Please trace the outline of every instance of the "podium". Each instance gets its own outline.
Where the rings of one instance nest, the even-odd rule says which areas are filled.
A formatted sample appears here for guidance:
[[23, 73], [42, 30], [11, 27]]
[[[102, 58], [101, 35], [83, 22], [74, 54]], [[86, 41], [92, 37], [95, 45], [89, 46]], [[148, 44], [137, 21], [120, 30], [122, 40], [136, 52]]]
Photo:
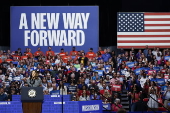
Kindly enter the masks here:
[[22, 87], [21, 90], [21, 97], [22, 107], [23, 113], [41, 113], [42, 111], [42, 103], [44, 99], [43, 90], [43, 88], [41, 87]]

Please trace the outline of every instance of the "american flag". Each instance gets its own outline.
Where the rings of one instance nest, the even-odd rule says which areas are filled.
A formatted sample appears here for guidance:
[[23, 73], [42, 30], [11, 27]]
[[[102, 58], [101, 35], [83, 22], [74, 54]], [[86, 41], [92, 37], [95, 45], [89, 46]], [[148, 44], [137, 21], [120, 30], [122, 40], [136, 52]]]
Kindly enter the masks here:
[[133, 48], [131, 47], [138, 48], [145, 48], [146, 44], [150, 48], [158, 47], [163, 48], [170, 48], [170, 13], [118, 13], [117, 20], [117, 47], [120, 48]]

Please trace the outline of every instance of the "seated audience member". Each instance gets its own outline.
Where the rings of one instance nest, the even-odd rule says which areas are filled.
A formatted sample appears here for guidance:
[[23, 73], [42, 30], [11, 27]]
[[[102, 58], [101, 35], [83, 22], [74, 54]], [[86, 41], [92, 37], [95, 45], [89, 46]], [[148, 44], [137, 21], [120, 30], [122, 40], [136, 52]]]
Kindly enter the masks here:
[[62, 81], [60, 81], [60, 83], [58, 87], [57, 86], [57, 90], [60, 90], [60, 95], [67, 95], [67, 87], [65, 86], [64, 85]]
[[144, 100], [143, 95], [140, 95], [139, 101], [135, 103], [137, 104], [136, 105], [134, 111], [147, 111], [148, 109], [147, 102], [145, 102], [144, 103], [143, 98]]
[[112, 99], [111, 101], [111, 95], [108, 90], [105, 90], [103, 95], [102, 96], [102, 102], [105, 103], [111, 103]]
[[120, 109], [115, 113], [127, 113], [125, 109], [121, 108], [122, 109]]
[[82, 88], [83, 89], [78, 91], [78, 96], [81, 96], [83, 94], [83, 90], [86, 90], [86, 94], [89, 95], [90, 95], [90, 92], [88, 90], [86, 85], [83, 85]]
[[82, 94], [83, 93], [79, 98], [79, 101], [89, 101], [90, 99], [89, 95], [87, 95], [86, 90], [83, 90]]
[[4, 93], [4, 89], [2, 88], [0, 88], [0, 101], [7, 101], [8, 100], [8, 96]]
[[100, 100], [101, 98], [101, 97], [98, 92], [97, 92], [94, 90], [92, 90], [90, 95], [90, 99], [93, 100]]
[[121, 107], [122, 109], [122, 105], [120, 103], [120, 99], [116, 99], [115, 101], [116, 102], [112, 104], [112, 111], [118, 111]]

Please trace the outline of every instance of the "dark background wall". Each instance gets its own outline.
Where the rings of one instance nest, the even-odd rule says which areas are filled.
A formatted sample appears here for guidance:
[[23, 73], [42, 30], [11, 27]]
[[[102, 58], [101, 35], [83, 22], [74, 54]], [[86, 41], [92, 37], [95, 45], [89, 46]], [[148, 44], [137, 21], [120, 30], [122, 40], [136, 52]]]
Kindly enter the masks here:
[[10, 6], [81, 6], [88, 5], [92, 6], [95, 5], [99, 6], [99, 45], [103, 47], [107, 46], [117, 46], [117, 39], [116, 35], [117, 29], [117, 22], [116, 17], [117, 19], [117, 12], [170, 12], [170, 0], [121, 0], [4, 0], [0, 1], [0, 46], [10, 46]]

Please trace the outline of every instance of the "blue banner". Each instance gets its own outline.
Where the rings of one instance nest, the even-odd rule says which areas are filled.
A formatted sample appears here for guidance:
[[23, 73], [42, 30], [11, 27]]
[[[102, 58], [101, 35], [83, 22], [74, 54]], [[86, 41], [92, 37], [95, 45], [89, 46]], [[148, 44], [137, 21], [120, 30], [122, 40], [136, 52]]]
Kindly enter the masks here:
[[163, 78], [157, 78], [156, 81], [158, 85], [165, 85], [165, 79]]
[[52, 91], [51, 90], [50, 95], [60, 95], [60, 90], [54, 90], [56, 91]]
[[10, 102], [5, 101], [1, 101], [0, 104], [0, 113], [23, 113], [22, 110], [22, 103], [19, 101], [8, 101]]
[[134, 74], [139, 75], [141, 70], [144, 70], [144, 68], [139, 68], [133, 71], [136, 73]]
[[130, 68], [134, 67], [135, 62], [130, 62], [126, 63], [126, 65]]
[[102, 113], [102, 108], [103, 110], [102, 105], [102, 100], [95, 100], [91, 101], [79, 101], [79, 113]]
[[16, 51], [19, 47], [22, 48], [23, 53], [28, 46], [32, 51], [33, 52], [37, 51], [37, 47], [41, 47], [42, 52], [43, 51], [47, 51], [48, 50], [48, 46], [51, 46], [53, 51], [54, 50], [56, 53], [60, 52], [61, 47], [62, 48], [66, 51], [71, 51], [73, 46], [77, 47], [79, 51], [80, 50], [85, 50], [85, 52], [89, 51], [89, 48], [93, 48], [94, 51], [97, 52], [99, 43], [98, 41], [99, 21], [98, 6], [12, 6], [10, 10], [11, 14], [10, 16], [11, 30], [11, 46], [10, 46], [12, 51]]
[[170, 58], [170, 56], [166, 56], [165, 55], [164, 60], [169, 60]]
[[97, 71], [99, 76], [103, 76], [104, 71], [102, 70], [95, 70], [96, 73]]
[[156, 70], [156, 72], [160, 71], [160, 67], [153, 67], [154, 70]]
[[107, 103], [108, 104], [103, 104], [103, 110], [111, 110], [111, 104]]

